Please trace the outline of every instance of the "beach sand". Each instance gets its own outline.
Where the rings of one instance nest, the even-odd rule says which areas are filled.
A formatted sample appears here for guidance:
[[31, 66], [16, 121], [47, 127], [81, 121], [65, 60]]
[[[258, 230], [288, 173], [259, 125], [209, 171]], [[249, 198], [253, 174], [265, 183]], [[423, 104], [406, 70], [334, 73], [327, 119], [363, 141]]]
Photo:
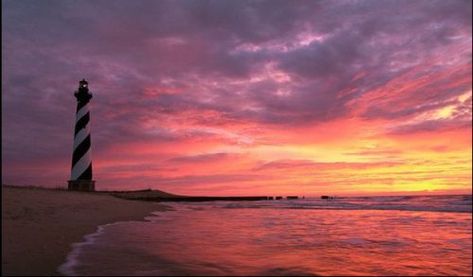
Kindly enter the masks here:
[[33, 188], [7, 187], [2, 186], [2, 267], [3, 275], [60, 275], [56, 270], [65, 261], [67, 254], [72, 250], [71, 243], [82, 241], [84, 235], [95, 232], [99, 225], [121, 221], [142, 220], [153, 211], [164, 211], [168, 207], [154, 202], [124, 200], [116, 198], [105, 193], [75, 192], [70, 191]]

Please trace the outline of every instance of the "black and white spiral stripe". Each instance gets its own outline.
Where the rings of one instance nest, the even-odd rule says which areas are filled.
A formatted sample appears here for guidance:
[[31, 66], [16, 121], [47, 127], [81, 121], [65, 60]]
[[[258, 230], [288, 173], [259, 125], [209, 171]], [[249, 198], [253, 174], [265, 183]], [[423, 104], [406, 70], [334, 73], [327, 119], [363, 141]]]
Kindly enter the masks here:
[[71, 175], [71, 180], [92, 180], [92, 171], [91, 148], [91, 142], [89, 122], [90, 122], [89, 101], [78, 101], [76, 115], [76, 119], [74, 140]]

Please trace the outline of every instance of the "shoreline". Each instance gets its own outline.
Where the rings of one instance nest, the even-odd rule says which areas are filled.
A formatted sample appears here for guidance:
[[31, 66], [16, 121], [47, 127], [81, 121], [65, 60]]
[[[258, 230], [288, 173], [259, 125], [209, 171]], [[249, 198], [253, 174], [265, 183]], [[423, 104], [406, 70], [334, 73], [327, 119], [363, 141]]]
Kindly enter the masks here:
[[131, 222], [129, 221], [118, 221], [120, 222], [108, 223], [103, 225], [99, 225], [94, 233], [87, 234], [83, 237], [82, 241], [71, 244], [71, 251], [67, 255], [65, 260], [57, 269], [58, 274], [62, 276], [81, 276], [78, 274], [71, 268], [77, 264], [77, 258], [80, 252], [81, 246], [91, 244], [95, 242], [95, 238], [102, 233], [106, 227], [112, 225], [123, 222]]
[[103, 225], [126, 221], [144, 221], [147, 216], [154, 212], [170, 210], [167, 206], [154, 202], [120, 199], [109, 194], [90, 192], [81, 192], [64, 190], [2, 186], [2, 267], [4, 275], [60, 276], [59, 267], [66, 262], [67, 257], [73, 249], [73, 244], [82, 242], [87, 235], [97, 232], [98, 228]]

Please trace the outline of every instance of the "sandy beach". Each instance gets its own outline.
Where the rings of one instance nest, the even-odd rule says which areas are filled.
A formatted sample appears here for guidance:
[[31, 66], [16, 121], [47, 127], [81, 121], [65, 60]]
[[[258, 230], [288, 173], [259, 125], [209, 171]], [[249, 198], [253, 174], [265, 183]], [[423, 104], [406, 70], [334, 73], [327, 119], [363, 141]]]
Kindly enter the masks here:
[[122, 200], [104, 193], [75, 192], [63, 190], [52, 190], [48, 189], [8, 187], [2, 186], [2, 267], [3, 275], [59, 275], [56, 268], [64, 262], [73, 242], [81, 242], [84, 235], [95, 232], [99, 225], [121, 221], [135, 221], [142, 220], [153, 211], [166, 211], [166, 206], [153, 202]]

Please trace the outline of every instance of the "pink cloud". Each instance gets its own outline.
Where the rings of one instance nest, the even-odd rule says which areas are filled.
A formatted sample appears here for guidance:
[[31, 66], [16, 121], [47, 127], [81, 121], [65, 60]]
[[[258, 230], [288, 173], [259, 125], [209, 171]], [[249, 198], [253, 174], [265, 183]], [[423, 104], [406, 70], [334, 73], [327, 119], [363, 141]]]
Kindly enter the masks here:
[[[374, 1], [336, 2], [301, 1], [299, 6], [285, 1], [230, 2], [210, 1], [205, 5], [187, 1], [118, 1], [112, 2], [86, 1], [80, 3], [3, 1], [4, 18], [2, 28], [6, 39], [2, 43], [2, 65], [6, 72], [2, 77], [2, 168], [6, 183], [36, 183], [42, 185], [65, 183], [68, 174], [72, 143], [75, 104], [73, 94], [79, 79], [88, 78], [93, 95], [91, 119], [93, 155], [96, 175], [105, 188], [161, 187], [186, 192], [252, 193], [267, 190], [288, 192], [321, 190], [335, 187], [341, 191], [358, 190], [365, 183], [375, 188], [384, 182], [384, 189], [398, 186], [395, 174], [354, 176], [351, 171], [390, 170], [409, 164], [422, 167], [421, 159], [433, 164], [450, 156], [452, 163], [443, 165], [444, 175], [416, 176], [406, 180], [441, 187], [451, 181], [458, 186], [470, 184], [465, 166], [454, 177], [444, 173], [459, 160], [472, 161], [466, 152], [471, 151], [471, 5], [463, 1], [431, 1], [406, 4]], [[280, 170], [285, 174], [274, 176], [265, 173]]]

